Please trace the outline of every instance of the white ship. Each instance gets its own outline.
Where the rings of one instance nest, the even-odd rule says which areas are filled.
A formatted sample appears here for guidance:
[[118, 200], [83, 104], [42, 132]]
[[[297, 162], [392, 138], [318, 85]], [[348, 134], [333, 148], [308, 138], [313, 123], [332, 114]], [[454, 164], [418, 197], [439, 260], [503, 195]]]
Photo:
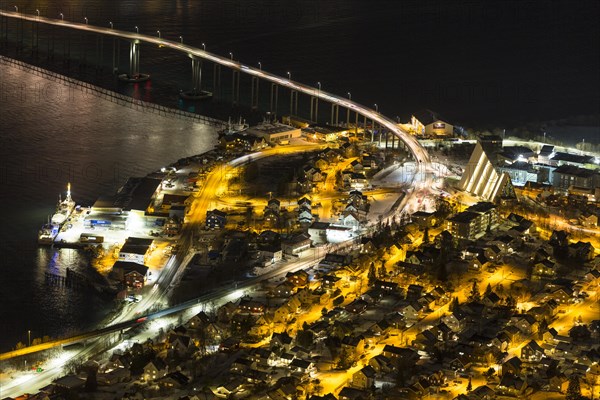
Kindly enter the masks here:
[[56, 212], [52, 217], [51, 222], [52, 224], [61, 225], [65, 222], [75, 208], [75, 203], [71, 197], [70, 186], [70, 182], [67, 187], [67, 195], [65, 199], [61, 201], [60, 196], [59, 197], [59, 201]]
[[232, 123], [231, 118], [231, 116], [228, 120], [227, 127], [220, 132], [220, 135], [230, 135], [235, 133], [239, 133], [244, 131], [249, 128], [249, 124], [247, 124], [245, 120], [244, 120], [240, 117], [238, 122], [236, 123]]
[[49, 221], [41, 227], [38, 233], [38, 243], [43, 244], [52, 244], [59, 232], [62, 226], [67, 220], [75, 208], [75, 202], [71, 199], [70, 182], [67, 186], [67, 196], [63, 201], [59, 194], [59, 200], [56, 211]]

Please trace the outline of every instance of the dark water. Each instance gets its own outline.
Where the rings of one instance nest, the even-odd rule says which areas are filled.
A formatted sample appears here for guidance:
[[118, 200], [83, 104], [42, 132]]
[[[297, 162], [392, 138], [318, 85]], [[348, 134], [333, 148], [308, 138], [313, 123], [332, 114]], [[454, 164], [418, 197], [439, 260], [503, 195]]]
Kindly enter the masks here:
[[[218, 0], [128, 1], [108, 0], [32, 1], [0, 1], [0, 8], [11, 9], [17, 4], [20, 11], [58, 17], [62, 11], [66, 19], [107, 26], [111, 20], [115, 28], [152, 34], [160, 29], [162, 36], [189, 43], [223, 55], [233, 52], [234, 58], [255, 65], [260, 60], [265, 70], [283, 75], [290, 71], [294, 80], [306, 83], [322, 82], [323, 89], [336, 93], [352, 92], [352, 99], [367, 105], [377, 103], [382, 113], [407, 119], [412, 111], [426, 106], [464, 125], [486, 124], [503, 127], [534, 120], [546, 120], [599, 112], [600, 104], [597, 89], [600, 85], [599, 28], [597, 22], [599, 1], [404, 1], [308, 0], [298, 1]], [[34, 336], [55, 335], [89, 326], [102, 317], [106, 304], [96, 298], [49, 288], [42, 283], [45, 269], [64, 270], [68, 265], [86, 272], [87, 260], [75, 252], [39, 250], [35, 242], [36, 230], [50, 212], [67, 179], [73, 183], [75, 200], [87, 205], [101, 193], [113, 191], [130, 175], [142, 175], [164, 164], [212, 147], [212, 132], [185, 124], [140, 114], [89, 96], [70, 94], [61, 86], [47, 88], [49, 83], [19, 70], [2, 68], [0, 78], [1, 197], [4, 223], [0, 235], [2, 257], [0, 267], [0, 348], [5, 349], [26, 338], [28, 328]], [[153, 76], [151, 84], [117, 89], [145, 99], [181, 107], [176, 92], [189, 88], [189, 60], [177, 53], [142, 46], [141, 70]], [[93, 39], [70, 35], [73, 57], [82, 57], [82, 49], [93, 49]], [[222, 103], [218, 105], [197, 104], [197, 111], [225, 115], [240, 111]], [[82, 72], [72, 65], [69, 70], [110, 86], [115, 83], [104, 75], [96, 77], [90, 68]], [[222, 99], [227, 99], [231, 75], [223, 71]], [[48, 66], [60, 70], [61, 44], [56, 43], [57, 60]], [[243, 88], [249, 84], [242, 78], [242, 102], [248, 102], [249, 94]], [[122, 45], [120, 69], [125, 70], [126, 47]], [[206, 86], [211, 84], [211, 65], [204, 72]], [[285, 110], [286, 96], [281, 93], [280, 112]], [[64, 32], [54, 31], [56, 40], [67, 37]], [[25, 27], [25, 48], [28, 44], [30, 26]], [[104, 66], [110, 64], [108, 50], [103, 57]], [[309, 100], [300, 98], [302, 109]], [[263, 94], [261, 106], [269, 100]], [[42, 36], [53, 32], [42, 29]]]

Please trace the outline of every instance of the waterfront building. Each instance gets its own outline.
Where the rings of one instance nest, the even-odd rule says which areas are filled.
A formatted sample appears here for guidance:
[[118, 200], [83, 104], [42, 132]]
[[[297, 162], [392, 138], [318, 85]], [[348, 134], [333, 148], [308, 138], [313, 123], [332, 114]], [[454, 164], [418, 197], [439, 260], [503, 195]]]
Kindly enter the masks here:
[[112, 270], [118, 280], [129, 288], [142, 288], [146, 281], [149, 267], [135, 262], [125, 261], [116, 261], [113, 266]]
[[427, 109], [416, 111], [411, 117], [411, 122], [410, 124], [413, 131], [418, 135], [430, 137], [443, 137], [452, 136], [454, 132], [454, 126], [445, 119], [435, 112]]
[[246, 131], [248, 135], [252, 135], [263, 138], [267, 142], [273, 143], [294, 138], [301, 138], [301, 130], [298, 128], [276, 122], [264, 122], [260, 124], [249, 128]]
[[153, 249], [153, 239], [149, 239], [130, 237], [126, 239], [125, 243], [122, 247], [119, 252], [119, 260], [124, 261], [129, 261], [140, 264], [144, 264], [146, 261], [149, 254]]

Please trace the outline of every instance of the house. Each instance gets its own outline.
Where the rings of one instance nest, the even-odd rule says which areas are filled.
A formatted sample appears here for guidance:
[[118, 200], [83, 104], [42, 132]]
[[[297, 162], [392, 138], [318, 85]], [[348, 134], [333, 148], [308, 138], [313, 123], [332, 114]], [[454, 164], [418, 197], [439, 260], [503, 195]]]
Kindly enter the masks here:
[[531, 362], [539, 362], [544, 356], [544, 351], [540, 345], [535, 341], [532, 340], [524, 346], [521, 350], [521, 359]]
[[298, 211], [298, 222], [302, 224], [309, 224], [313, 222], [314, 218], [314, 216], [313, 216], [310, 208], [303, 206], [301, 206]]
[[288, 272], [286, 275], [286, 280], [295, 287], [303, 287], [307, 285], [309, 280], [309, 276], [307, 272], [304, 270], [299, 270], [295, 272]]
[[502, 376], [509, 375], [516, 375], [518, 376], [521, 372], [522, 364], [523, 364], [521, 360], [517, 357], [515, 356], [503, 362], [501, 366], [501, 374]]
[[280, 220], [281, 220], [279, 212], [267, 207], [264, 211], [263, 216], [263, 222], [265, 226], [273, 228], [276, 228], [280, 226]]
[[530, 335], [537, 332], [538, 323], [532, 315], [528, 314], [520, 314], [512, 317], [510, 321], [510, 324], [518, 328], [519, 330], [527, 335]]
[[357, 299], [352, 302], [345, 307], [346, 311], [347, 311], [354, 314], [360, 314], [367, 310], [368, 304], [367, 302], [361, 299]]
[[541, 278], [554, 278], [557, 276], [557, 272], [558, 266], [553, 262], [547, 259], [545, 259], [535, 264], [531, 275]]
[[326, 275], [321, 278], [321, 286], [323, 289], [330, 290], [334, 290], [340, 287], [341, 285], [341, 278], [337, 277], [333, 275]]
[[349, 353], [357, 356], [361, 355], [364, 351], [365, 347], [365, 337], [362, 335], [351, 335], [352, 331], [351, 329], [344, 329], [348, 327], [341, 324], [335, 324], [343, 330], [349, 334], [344, 336], [341, 341], [341, 346], [343, 350], [347, 350]]
[[270, 347], [273, 348], [275, 347], [279, 348], [284, 352], [289, 351], [290, 347], [291, 349], [293, 339], [286, 333], [282, 333], [273, 333], [272, 338], [271, 336]]
[[127, 288], [138, 289], [142, 288], [146, 282], [149, 268], [146, 266], [136, 262], [126, 261], [116, 261], [113, 266], [113, 272], [121, 283], [125, 284]]
[[528, 387], [527, 382], [526, 382], [518, 376], [510, 374], [503, 374], [497, 388], [501, 393], [505, 393], [518, 398], [522, 398], [526, 394], [526, 390]]
[[374, 368], [368, 365], [353, 374], [351, 381], [352, 386], [361, 389], [371, 389], [374, 387], [376, 372]]
[[258, 254], [260, 259], [264, 262], [268, 264], [272, 264], [281, 261], [283, 257], [283, 252], [280, 245], [258, 245]]
[[280, 201], [277, 199], [269, 199], [267, 203], [267, 208], [273, 211], [277, 214], [281, 213], [280, 212]]
[[295, 286], [289, 282], [285, 281], [274, 288], [271, 293], [272, 293], [274, 297], [284, 298], [288, 298], [289, 297], [293, 294], [295, 290]]
[[303, 197], [298, 200], [298, 208], [303, 208], [303, 207], [309, 210], [309, 212], [312, 208], [312, 201], [306, 197]]
[[371, 390], [363, 390], [350, 387], [344, 387], [340, 392], [338, 398], [340, 400], [368, 400], [372, 399], [372, 395]]
[[282, 249], [284, 254], [289, 255], [296, 256], [300, 253], [310, 248], [312, 241], [309, 235], [304, 233], [300, 233], [287, 238], [282, 241]]
[[183, 355], [191, 351], [195, 348], [194, 343], [189, 336], [185, 335], [171, 335], [168, 339], [168, 345], [170, 349], [174, 351], [178, 354]]
[[265, 313], [267, 307], [263, 303], [249, 299], [242, 299], [239, 304], [237, 309], [239, 314], [246, 315], [261, 315]]
[[383, 350], [381, 354], [391, 360], [392, 362], [403, 365], [408, 365], [415, 364], [420, 358], [418, 352], [409, 348], [398, 347], [391, 345], [385, 345]]
[[158, 383], [160, 387], [172, 389], [179, 389], [183, 387], [188, 384], [190, 379], [180, 371], [176, 371], [171, 373], [170, 373], [161, 378], [157, 379], [157, 383]]
[[380, 289], [386, 292], [394, 292], [398, 289], [398, 284], [395, 282], [389, 282], [381, 280], [376, 280], [374, 284], [374, 288]]
[[303, 375], [305, 374], [309, 374], [315, 370], [315, 368], [314, 364], [310, 361], [309, 361], [296, 358], [289, 364], [289, 369], [294, 373], [298, 373]]
[[410, 125], [412, 131], [419, 136], [434, 137], [448, 137], [453, 135], [455, 127], [437, 113], [427, 109], [423, 109], [414, 113], [411, 117]]
[[123, 245], [119, 251], [119, 261], [127, 261], [142, 264], [146, 262], [149, 255], [154, 247], [153, 243], [154, 243], [153, 239], [148, 239], [132, 237], [128, 237]]
[[411, 215], [411, 221], [422, 227], [432, 227], [435, 223], [435, 213], [432, 212], [418, 211]]
[[577, 260], [588, 261], [592, 260], [594, 258], [594, 254], [595, 248], [588, 242], [583, 242], [579, 241], [576, 243], [572, 243], [568, 245], [568, 249], [569, 257]]
[[456, 310], [451, 314], [442, 318], [442, 321], [448, 326], [455, 332], [460, 332], [466, 328], [468, 321], [468, 315], [464, 312], [460, 310]]
[[206, 218], [206, 225], [207, 229], [221, 229], [225, 227], [226, 221], [226, 213], [219, 210], [215, 209], [207, 211]]
[[143, 376], [144, 380], [148, 382], [163, 377], [167, 374], [168, 368], [165, 362], [160, 358], [155, 358], [146, 364], [143, 369]]

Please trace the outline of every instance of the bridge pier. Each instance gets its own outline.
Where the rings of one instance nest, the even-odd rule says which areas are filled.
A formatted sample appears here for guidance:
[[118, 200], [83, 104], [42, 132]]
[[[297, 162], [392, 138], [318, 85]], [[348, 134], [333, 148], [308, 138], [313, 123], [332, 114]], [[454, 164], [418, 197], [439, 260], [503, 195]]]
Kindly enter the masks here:
[[96, 58], [97, 62], [96, 67], [96, 72], [102, 71], [103, 69], [102, 61], [103, 61], [104, 48], [103, 43], [104, 45], [104, 36], [102, 35], [97, 35], [96, 38]]
[[290, 116], [295, 115], [297, 116], [298, 110], [298, 93], [296, 90], [292, 90], [290, 94]]
[[240, 76], [240, 71], [233, 68], [232, 73], [232, 104], [234, 105], [238, 105], [239, 103], [239, 98]]
[[318, 97], [312, 96], [310, 98], [310, 120], [313, 122], [318, 122]]
[[252, 110], [256, 110], [258, 109], [259, 97], [259, 78], [255, 76], [252, 76], [251, 83], [251, 106]]
[[123, 74], [119, 75], [119, 79], [124, 82], [133, 83], [145, 81], [149, 79], [149, 75], [140, 73], [139, 69], [140, 65], [140, 43], [138, 39], [130, 41], [130, 53], [129, 57], [130, 65], [130, 74]]
[[35, 21], [37, 22], [32, 22], [31, 43], [31, 54], [32, 58], [35, 54], [36, 58], [37, 58], [39, 51], [39, 22]]
[[[331, 117], [330, 124], [333, 126], [337, 126], [339, 122], [339, 105], [332, 103], [331, 108]], [[335, 116], [335, 120], [334, 118]]]
[[277, 113], [278, 101], [278, 85], [274, 83], [271, 83], [270, 102], [270, 111], [275, 113], [276, 114]]
[[219, 90], [220, 92], [221, 80], [221, 65], [217, 63], [215, 63], [213, 67], [213, 93], [217, 94]]
[[202, 85], [202, 59], [192, 55], [188, 54], [191, 59], [192, 75], [192, 89], [189, 91], [181, 92], [180, 95], [183, 98], [187, 100], [199, 100], [212, 97], [212, 93], [210, 92], [202, 91], [201, 87]]
[[112, 72], [113, 74], [117, 74], [120, 62], [119, 58], [120, 48], [120, 42], [117, 38], [113, 38], [113, 42], [112, 61]]
[[70, 66], [70, 35], [68, 31], [66, 31], [65, 34], [66, 40], [63, 41], [63, 64], [67, 66], [67, 67]]

